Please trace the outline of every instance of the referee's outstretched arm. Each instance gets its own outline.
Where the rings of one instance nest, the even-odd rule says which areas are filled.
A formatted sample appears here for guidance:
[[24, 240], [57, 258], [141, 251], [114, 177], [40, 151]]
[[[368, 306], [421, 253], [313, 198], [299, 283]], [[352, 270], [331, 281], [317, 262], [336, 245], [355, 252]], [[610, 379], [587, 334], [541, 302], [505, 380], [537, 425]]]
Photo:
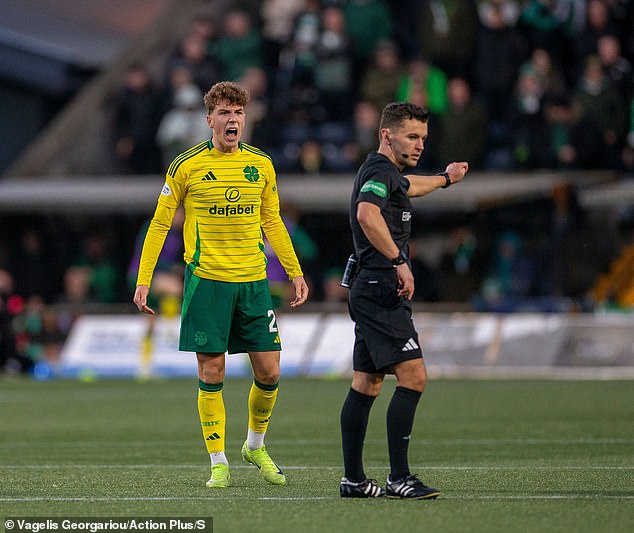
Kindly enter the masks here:
[[425, 176], [410, 174], [404, 176], [411, 183], [408, 192], [408, 197], [420, 197], [428, 194], [439, 188], [446, 188], [453, 184], [461, 181], [464, 177], [468, 170], [468, 162], [453, 162], [446, 166], [445, 172], [434, 176]]

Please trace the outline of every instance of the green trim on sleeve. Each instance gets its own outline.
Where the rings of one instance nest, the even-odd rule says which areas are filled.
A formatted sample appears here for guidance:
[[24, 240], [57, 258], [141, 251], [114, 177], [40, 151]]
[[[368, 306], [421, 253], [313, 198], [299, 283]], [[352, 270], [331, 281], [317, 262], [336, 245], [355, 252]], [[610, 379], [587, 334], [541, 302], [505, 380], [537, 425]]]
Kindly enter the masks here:
[[388, 194], [387, 187], [385, 184], [371, 180], [364, 183], [360, 190], [361, 193], [370, 192], [381, 198], [386, 198]]

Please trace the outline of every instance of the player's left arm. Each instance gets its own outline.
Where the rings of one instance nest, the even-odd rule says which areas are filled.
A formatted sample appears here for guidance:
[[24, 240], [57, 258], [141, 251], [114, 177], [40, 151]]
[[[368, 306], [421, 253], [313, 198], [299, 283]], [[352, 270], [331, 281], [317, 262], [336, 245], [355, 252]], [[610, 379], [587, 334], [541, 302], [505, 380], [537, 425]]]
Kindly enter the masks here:
[[287, 229], [281, 217], [275, 173], [272, 164], [267, 173], [267, 182], [262, 193], [261, 214], [261, 225], [272, 248], [286, 272], [293, 286], [294, 296], [290, 303], [291, 307], [297, 307], [303, 304], [308, 298], [308, 288], [300, 265]]
[[412, 174], [408, 174], [404, 176], [409, 182], [408, 197], [422, 197], [439, 188], [446, 188], [451, 185], [460, 182], [464, 177], [468, 170], [468, 162], [451, 162], [446, 168], [443, 174], [431, 176], [424, 176]]
[[307, 301], [309, 292], [308, 286], [303, 276], [296, 276], [291, 281], [294, 293], [294, 298], [290, 301], [290, 305], [292, 308], [300, 306]]

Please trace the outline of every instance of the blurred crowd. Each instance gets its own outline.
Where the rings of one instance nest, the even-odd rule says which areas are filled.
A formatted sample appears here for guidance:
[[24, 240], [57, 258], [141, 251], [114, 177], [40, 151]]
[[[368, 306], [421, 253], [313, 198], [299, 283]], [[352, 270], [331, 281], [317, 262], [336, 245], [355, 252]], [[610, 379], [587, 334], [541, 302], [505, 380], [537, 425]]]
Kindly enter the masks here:
[[281, 173], [352, 172], [375, 145], [380, 109], [391, 100], [409, 100], [428, 108], [432, 112], [431, 135], [421, 167], [435, 170], [451, 160], [469, 160], [473, 169], [495, 170], [550, 168], [609, 168], [629, 173], [634, 171], [634, 76], [634, 4], [625, 0], [424, 0], [266, 0], [229, 3], [231, 8], [217, 16], [200, 16], [194, 20], [175, 51], [158, 67], [131, 65], [120, 93], [114, 97], [112, 119], [115, 153], [123, 171], [134, 173], [161, 173], [176, 153], [207, 137], [202, 95], [215, 82], [226, 79], [242, 82], [251, 93], [246, 141], [270, 153]]
[[[233, 2], [219, 16], [203, 15], [194, 18], [178, 46], [158, 65], [130, 64], [119, 91], [112, 95], [110, 117], [113, 161], [123, 174], [162, 174], [174, 156], [209, 136], [202, 96], [217, 80], [239, 80], [251, 93], [244, 140], [270, 153], [279, 174], [352, 173], [376, 145], [380, 109], [391, 100], [409, 100], [431, 110], [430, 137], [418, 167], [435, 172], [451, 160], [469, 160], [472, 169], [491, 171], [526, 169], [611, 169], [625, 176], [634, 175], [634, 2], [621, 0], [265, 0]], [[146, 220], [135, 217], [100, 222], [74, 221], [79, 227], [66, 227], [49, 217], [18, 220], [20, 231], [0, 239], [0, 370], [45, 372], [55, 362], [74, 319], [89, 305], [129, 304]], [[591, 242], [572, 188], [562, 187], [531, 209], [532, 218], [515, 212], [500, 215], [519, 222], [514, 229], [495, 218], [463, 220], [440, 230], [428, 221], [429, 234], [414, 236], [411, 248], [419, 301], [469, 302], [478, 310], [513, 310], [514, 303], [528, 297], [542, 299], [542, 310], [561, 311], [561, 299], [549, 307], [548, 298], [584, 294], [594, 273], [582, 253], [610, 256], [615, 251], [606, 231]], [[307, 220], [290, 204], [282, 211], [311, 286], [312, 300], [341, 306], [348, 294], [338, 285], [348, 246], [346, 222]], [[170, 307], [179, 295], [183, 263], [177, 226], [157, 271], [156, 305]], [[273, 255], [268, 259], [271, 287], [278, 306], [285, 306], [287, 282]]]
[[111, 304], [121, 301], [121, 270], [116, 252], [115, 237], [106, 226], [78, 233], [64, 224], [60, 218], [36, 217], [18, 221], [18, 231], [6, 242], [0, 242], [0, 371], [19, 373], [29, 370], [46, 377], [59, 358], [62, 346], [76, 318], [94, 305]]

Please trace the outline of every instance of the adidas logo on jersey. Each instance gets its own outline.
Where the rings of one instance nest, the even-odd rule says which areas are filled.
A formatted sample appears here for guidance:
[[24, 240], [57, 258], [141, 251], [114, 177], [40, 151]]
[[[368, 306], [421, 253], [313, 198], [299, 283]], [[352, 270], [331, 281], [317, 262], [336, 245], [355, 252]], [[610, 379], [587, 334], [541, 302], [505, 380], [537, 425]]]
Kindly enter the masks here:
[[402, 351], [406, 352], [407, 351], [411, 351], [419, 349], [419, 346], [413, 338], [410, 338], [403, 347]]

